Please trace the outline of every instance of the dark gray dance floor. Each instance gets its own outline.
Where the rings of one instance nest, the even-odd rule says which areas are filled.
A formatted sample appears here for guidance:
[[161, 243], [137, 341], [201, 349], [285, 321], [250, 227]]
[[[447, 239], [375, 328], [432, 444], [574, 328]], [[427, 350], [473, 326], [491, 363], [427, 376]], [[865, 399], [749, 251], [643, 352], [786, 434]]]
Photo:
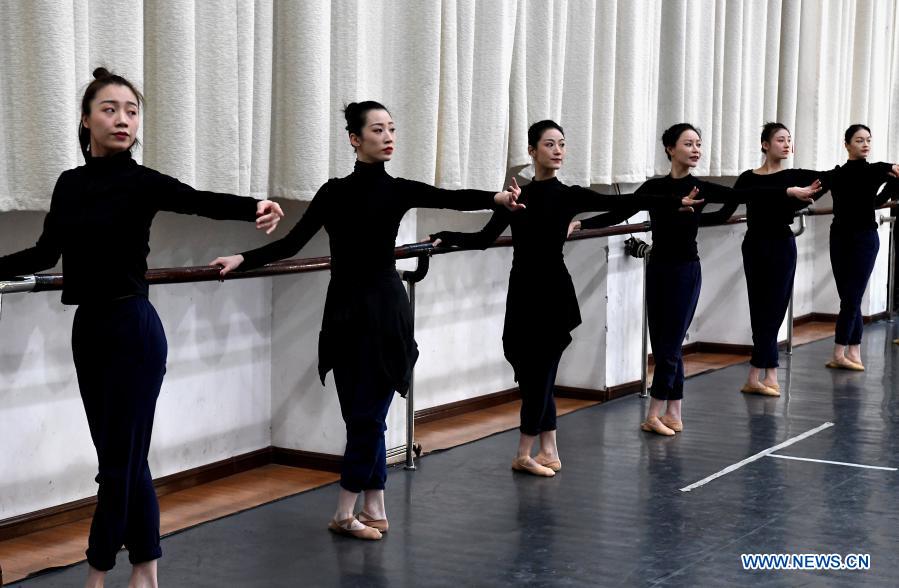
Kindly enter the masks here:
[[[337, 485], [331, 485], [182, 532], [164, 539], [159, 582], [165, 587], [282, 586], [480, 586], [531, 585], [572, 586], [899, 586], [899, 472], [763, 456], [686, 493], [681, 489], [805, 432], [817, 431], [774, 453], [778, 455], [897, 468], [899, 347], [891, 344], [899, 329], [883, 322], [866, 329], [863, 353], [868, 369], [864, 374], [825, 370], [830, 340], [802, 346], [781, 367], [782, 398], [774, 399], [743, 395], [738, 391], [746, 372], [746, 363], [688, 380], [685, 405], [685, 432], [672, 438], [652, 436], [637, 430], [646, 402], [632, 396], [560, 418], [559, 440], [564, 468], [553, 480], [514, 474], [509, 467], [518, 436], [515, 430], [423, 458], [416, 473], [392, 468], [388, 483], [388, 511], [392, 529], [382, 542], [369, 543], [332, 536], [325, 528], [334, 508]], [[870, 554], [869, 571], [744, 571], [740, 554]], [[85, 563], [24, 581], [25, 588], [80, 585], [86, 574]], [[130, 567], [123, 552], [108, 585], [125, 587]]]

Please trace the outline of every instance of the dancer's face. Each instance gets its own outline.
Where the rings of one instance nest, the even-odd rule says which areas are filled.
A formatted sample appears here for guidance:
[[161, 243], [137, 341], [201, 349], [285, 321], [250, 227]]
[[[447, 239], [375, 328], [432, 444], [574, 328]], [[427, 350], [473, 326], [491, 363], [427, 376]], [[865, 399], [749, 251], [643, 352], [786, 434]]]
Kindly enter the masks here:
[[355, 148], [357, 159], [367, 163], [385, 162], [391, 160], [395, 145], [396, 130], [394, 120], [386, 110], [368, 110], [361, 135], [349, 134], [351, 145]]
[[790, 133], [785, 129], [778, 129], [769, 140], [762, 143], [762, 147], [766, 150], [766, 157], [770, 160], [783, 160], [788, 158], [792, 152], [792, 139]]
[[90, 113], [82, 116], [82, 125], [90, 131], [90, 147], [92, 156], [101, 157], [111, 155], [129, 149], [135, 142], [140, 123], [140, 111], [137, 97], [128, 87], [116, 84], [109, 84], [98, 91], [90, 105]]
[[674, 147], [667, 147], [666, 149], [671, 158], [673, 165], [678, 164], [682, 166], [692, 168], [697, 166], [702, 155], [701, 146], [702, 144], [700, 136], [694, 131], [688, 129], [679, 136]]
[[853, 160], [866, 159], [870, 151], [872, 138], [870, 133], [864, 129], [860, 129], [851, 137], [850, 142], [845, 145], [848, 153], [848, 159]]
[[558, 171], [562, 166], [566, 150], [565, 140], [564, 135], [557, 129], [551, 128], [544, 131], [536, 147], [528, 145], [528, 150], [535, 163], [535, 167], [541, 167], [546, 170]]

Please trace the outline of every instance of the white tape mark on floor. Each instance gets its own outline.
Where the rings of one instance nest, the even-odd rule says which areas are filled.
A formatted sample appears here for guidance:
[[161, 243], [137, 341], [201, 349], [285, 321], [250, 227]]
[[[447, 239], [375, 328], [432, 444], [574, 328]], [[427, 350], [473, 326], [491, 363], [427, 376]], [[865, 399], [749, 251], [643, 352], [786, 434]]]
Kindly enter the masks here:
[[835, 425], [831, 422], [827, 422], [821, 425], [783, 442], [777, 445], [762, 451], [752, 456], [721, 470], [718, 472], [679, 490], [683, 492], [688, 492], [736, 470], [746, 465], [813, 435]]
[[801, 461], [845, 466], [869, 469], [889, 471], [897, 471], [897, 468], [892, 467], [874, 466], [854, 463], [824, 460], [776, 454], [770, 454], [766, 457], [778, 458]]

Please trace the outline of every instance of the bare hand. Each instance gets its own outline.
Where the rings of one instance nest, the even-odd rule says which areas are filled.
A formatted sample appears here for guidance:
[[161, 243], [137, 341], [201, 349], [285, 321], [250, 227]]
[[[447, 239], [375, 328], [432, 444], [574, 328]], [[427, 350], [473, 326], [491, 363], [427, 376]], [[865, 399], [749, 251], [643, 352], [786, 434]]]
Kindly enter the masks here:
[[257, 207], [257, 211], [256, 228], [260, 230], [265, 230], [266, 234], [271, 234], [276, 228], [280, 220], [284, 215], [283, 211], [278, 203], [268, 200], [263, 200], [258, 202]]
[[430, 243], [435, 247], [439, 246], [442, 241], [440, 238], [437, 238], [432, 240], [431, 237], [428, 237], [418, 242], [423, 243]]
[[511, 211], [515, 211], [526, 208], [526, 206], [518, 202], [518, 198], [521, 192], [521, 190], [514, 177], [510, 185], [506, 191], [496, 193], [494, 200], [496, 203], [504, 206]]
[[814, 202], [813, 196], [821, 190], [821, 184], [820, 180], [815, 180], [813, 183], [805, 187], [791, 187], [787, 189], [787, 194], [792, 197], [797, 199], [803, 202], [810, 203]]
[[679, 208], [679, 212], [693, 212], [694, 210], [693, 206], [696, 206], [704, 203], [704, 199], [696, 199], [696, 197], [699, 192], [699, 188], [694, 186], [689, 194], [681, 199], [681, 208]]
[[889, 175], [890, 175], [894, 177], [899, 177], [899, 164], [893, 164], [889, 173]]
[[581, 229], [581, 221], [576, 220], [569, 223], [566, 238], [571, 236], [572, 233]]
[[208, 264], [211, 266], [221, 266], [220, 276], [223, 277], [228, 273], [238, 268], [244, 260], [243, 256], [239, 254], [229, 256], [219, 257]]

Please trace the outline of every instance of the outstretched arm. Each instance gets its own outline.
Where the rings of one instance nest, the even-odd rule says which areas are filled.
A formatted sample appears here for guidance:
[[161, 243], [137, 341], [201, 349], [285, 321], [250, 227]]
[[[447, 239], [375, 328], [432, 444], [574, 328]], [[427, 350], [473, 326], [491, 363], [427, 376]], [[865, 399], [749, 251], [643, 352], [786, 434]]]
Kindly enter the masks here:
[[31, 274], [54, 267], [60, 258], [62, 250], [59, 233], [56, 227], [56, 218], [58, 214], [56, 207], [60, 194], [60, 188], [65, 175], [61, 175], [57, 182], [51, 202], [50, 210], [46, 216], [44, 222], [43, 231], [35, 246], [0, 258], [0, 280], [11, 279], [17, 276]]
[[256, 268], [276, 260], [288, 258], [298, 253], [324, 224], [325, 218], [325, 205], [327, 197], [328, 186], [327, 182], [317, 193], [306, 212], [296, 225], [283, 238], [259, 248], [235, 255], [219, 257], [212, 261], [210, 265], [221, 266], [221, 277], [240, 267], [245, 270]]
[[506, 210], [497, 210], [486, 225], [479, 231], [471, 233], [444, 231], [430, 235], [430, 239], [435, 246], [439, 245], [463, 249], [485, 249], [495, 242], [496, 240], [508, 226], [510, 222], [510, 212]]
[[158, 209], [183, 214], [191, 214], [219, 220], [232, 220], [255, 221], [257, 229], [264, 230], [269, 234], [274, 231], [284, 214], [279, 204], [269, 200], [259, 201], [251, 198], [222, 193], [197, 190], [179, 180], [152, 170], [147, 189], [150, 196]]

